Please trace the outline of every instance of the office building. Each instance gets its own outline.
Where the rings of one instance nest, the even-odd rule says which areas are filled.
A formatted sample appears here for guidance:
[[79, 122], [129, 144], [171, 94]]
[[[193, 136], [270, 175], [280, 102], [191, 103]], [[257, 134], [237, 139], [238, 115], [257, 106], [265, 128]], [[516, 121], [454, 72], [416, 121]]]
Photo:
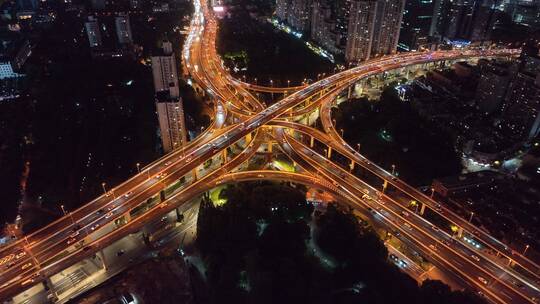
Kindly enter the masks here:
[[156, 100], [155, 100], [158, 117], [161, 139], [164, 152], [167, 153], [184, 145], [187, 137], [186, 133], [182, 99], [178, 97], [171, 97], [168, 91], [156, 92]]
[[100, 29], [98, 20], [94, 17], [93, 16], [89, 16], [87, 22], [85, 22], [85, 26], [89, 42], [91, 48], [98, 48], [102, 46], [102, 41]]
[[155, 92], [165, 91], [169, 91], [171, 97], [175, 98], [179, 97], [179, 91], [177, 69], [176, 62], [171, 43], [165, 40], [162, 45], [162, 49], [151, 58]]
[[366, 60], [372, 57], [395, 53], [399, 37], [400, 28], [405, 1], [401, 0], [353, 0], [351, 3], [347, 33], [347, 40], [345, 56], [347, 62], [357, 62]]
[[133, 42], [131, 29], [129, 19], [129, 15], [126, 13], [122, 13], [115, 17], [115, 23], [118, 42], [123, 45], [128, 44], [132, 44]]

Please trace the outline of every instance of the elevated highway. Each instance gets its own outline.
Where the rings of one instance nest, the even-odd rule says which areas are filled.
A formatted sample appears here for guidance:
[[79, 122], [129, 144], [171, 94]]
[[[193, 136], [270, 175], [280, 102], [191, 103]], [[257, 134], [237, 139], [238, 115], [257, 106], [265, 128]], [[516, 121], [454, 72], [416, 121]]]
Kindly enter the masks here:
[[[352, 166], [357, 165], [374, 174], [396, 189], [416, 199], [428, 208], [438, 209], [435, 202], [359, 154], [338, 136], [329, 121], [328, 109], [340, 93], [361, 79], [409, 66], [433, 62], [485, 57], [504, 57], [517, 55], [520, 51], [510, 50], [445, 51], [401, 54], [372, 60], [353, 68], [330, 76], [305, 87], [299, 87], [279, 101], [267, 107], [251, 94], [245, 84], [233, 79], [223, 67], [215, 51], [215, 38], [217, 23], [204, 3], [194, 0], [195, 10], [182, 56], [184, 67], [192, 77], [215, 101], [216, 116], [211, 126], [194, 141], [182, 149], [176, 150], [147, 166], [138, 174], [89, 203], [22, 239], [0, 249], [0, 258], [4, 261], [0, 281], [0, 299], [7, 299], [35, 284], [46, 282], [50, 276], [80, 260], [96, 253], [116, 240], [139, 229], [149, 221], [170, 211], [189, 199], [219, 184], [247, 179], [269, 179], [294, 181], [326, 189], [363, 211], [373, 210], [379, 224], [401, 231], [403, 236], [423, 252], [482, 292], [494, 303], [533, 303], [539, 294], [538, 285], [531, 277], [519, 274], [502, 262], [484, 256], [478, 261], [470, 261], [470, 249], [457, 240], [451, 242], [450, 238], [418, 215], [409, 218], [402, 216], [403, 207], [388, 194], [380, 196], [376, 186], [369, 185], [331, 161], [330, 157], [319, 154], [293, 135], [300, 133], [318, 140], [350, 159]], [[278, 143], [280, 149], [303, 168], [302, 174], [266, 171], [228, 173], [242, 168], [269, 138]], [[476, 228], [448, 210], [444, 210], [442, 214], [465, 231], [478, 234], [481, 240], [525, 269], [532, 277], [539, 273], [537, 265], [520, 255], [512, 254], [509, 247]], [[291, 117], [304, 115], [318, 110], [324, 125], [324, 132], [297, 123], [287, 122]], [[198, 168], [211, 159], [219, 162], [219, 166], [201, 176]], [[111, 231], [95, 238], [96, 233], [105, 227], [114, 227]], [[512, 284], [516, 280], [525, 282], [525, 289]], [[161, 194], [173, 186], [178, 187], [167, 196]], [[409, 223], [414, 232], [404, 228], [403, 223]], [[485, 285], [479, 278], [490, 279]], [[429, 245], [436, 246], [434, 251]]]

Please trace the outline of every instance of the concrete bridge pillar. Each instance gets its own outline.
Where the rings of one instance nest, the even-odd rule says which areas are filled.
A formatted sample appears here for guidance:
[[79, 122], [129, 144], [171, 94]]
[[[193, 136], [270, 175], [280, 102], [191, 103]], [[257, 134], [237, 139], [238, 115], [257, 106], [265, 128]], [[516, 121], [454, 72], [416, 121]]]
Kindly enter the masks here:
[[460, 227], [458, 228], [457, 237], [460, 238], [463, 236], [463, 232], [464, 232], [463, 228]]
[[227, 148], [223, 150], [222, 153], [223, 160], [223, 164], [226, 164], [227, 162]]
[[312, 136], [310, 136], [310, 148], [313, 148], [314, 144], [314, 137]]
[[246, 142], [250, 142], [252, 140], [252, 136], [251, 133], [248, 133], [246, 136]]
[[426, 205], [425, 204], [421, 204], [420, 213], [420, 215], [423, 215], [425, 211]]
[[354, 170], [355, 164], [354, 160], [351, 160], [350, 166], [348, 167], [350, 167], [350, 171]]
[[197, 176], [197, 167], [196, 167], [192, 169], [193, 178], [194, 182], [197, 181], [198, 177]]
[[354, 85], [348, 87], [347, 99], [351, 99], [352, 91], [352, 90], [354, 86]]
[[331, 159], [329, 158], [331, 158], [332, 148], [330, 147], [328, 147], [327, 158]]
[[272, 153], [272, 141], [268, 141], [267, 146], [267, 148], [268, 152]]
[[104, 270], [108, 270], [106, 259], [106, 256], [103, 250], [103, 249], [96, 253], [97, 257], [100, 259], [102, 266]]

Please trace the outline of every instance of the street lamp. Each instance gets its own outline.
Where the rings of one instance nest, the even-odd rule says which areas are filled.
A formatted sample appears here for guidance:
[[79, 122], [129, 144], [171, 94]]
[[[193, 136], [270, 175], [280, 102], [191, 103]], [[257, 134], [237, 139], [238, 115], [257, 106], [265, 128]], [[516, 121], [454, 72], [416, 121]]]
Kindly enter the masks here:
[[523, 251], [522, 255], [525, 255], [529, 247], [528, 243], [525, 247], [524, 251]]
[[392, 164], [392, 173], [390, 174], [395, 175], [395, 164]]
[[435, 189], [433, 188], [431, 188], [431, 193], [430, 198], [433, 198]]
[[64, 215], [66, 215], [66, 211], [64, 207], [64, 205], [60, 205], [62, 211]]
[[136, 165], [138, 173], [140, 173], [140, 163], [136, 163]]
[[290, 80], [287, 80], [287, 87], [291, 86], [290, 85]]
[[360, 153], [360, 149], [361, 145], [360, 143], [357, 143], [357, 152]]
[[469, 220], [469, 222], [471, 222], [474, 215], [474, 212], [471, 212]]
[[342, 139], [344, 136], [344, 129], [340, 129]]
[[106, 193], [107, 195], [106, 186], [105, 188], [106, 184], [105, 182], [101, 182], [103, 183], [101, 184], [105, 195]]

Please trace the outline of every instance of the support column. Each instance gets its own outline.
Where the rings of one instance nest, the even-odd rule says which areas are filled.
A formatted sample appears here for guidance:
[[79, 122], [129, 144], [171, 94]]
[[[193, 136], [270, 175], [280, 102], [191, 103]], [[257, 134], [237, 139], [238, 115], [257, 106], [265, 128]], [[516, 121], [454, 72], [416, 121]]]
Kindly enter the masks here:
[[327, 158], [330, 159], [331, 157], [332, 152], [332, 148], [330, 147], [328, 147], [328, 151]]
[[420, 213], [420, 215], [423, 215], [425, 211], [426, 205], [425, 204], [421, 204]]
[[313, 148], [314, 144], [314, 138], [312, 135], [310, 138], [310, 148]]
[[248, 133], [246, 136], [246, 141], [248, 142], [252, 140], [252, 136], [251, 133]]
[[269, 141], [267, 144], [267, 148], [268, 152], [272, 153], [272, 141]]
[[193, 177], [194, 181], [197, 181], [198, 177], [197, 179], [197, 167], [196, 167], [192, 170], [193, 174]]
[[227, 162], [227, 148], [226, 148], [222, 151], [223, 163], [224, 164], [228, 163]]
[[458, 230], [457, 234], [458, 238], [461, 238], [463, 236], [463, 232], [464, 232], [463, 228], [459, 227]]
[[351, 86], [349, 86], [347, 95], [347, 99], [350, 99], [351, 98], [352, 88], [355, 86], [353, 85]]
[[384, 193], [388, 185], [388, 184], [387, 180], [384, 180], [384, 182], [382, 186], [382, 192]]
[[131, 221], [131, 218], [130, 211], [126, 212], [124, 215], [124, 219], [125, 217], [126, 223], [127, 223]]
[[351, 160], [351, 162], [349, 166], [350, 167], [350, 171], [352, 171], [354, 169], [355, 165], [355, 164], [354, 160]]
[[101, 260], [102, 266], [104, 270], [108, 270], [107, 268], [107, 264], [105, 254], [102, 248], [101, 250], [96, 253], [96, 254], [99, 258]]

